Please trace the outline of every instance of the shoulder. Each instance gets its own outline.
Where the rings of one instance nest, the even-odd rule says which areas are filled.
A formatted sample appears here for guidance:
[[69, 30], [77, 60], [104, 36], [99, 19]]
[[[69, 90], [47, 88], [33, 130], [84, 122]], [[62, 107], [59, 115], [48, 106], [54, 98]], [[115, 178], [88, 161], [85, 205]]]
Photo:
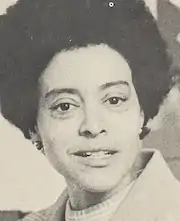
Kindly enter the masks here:
[[65, 213], [66, 201], [67, 203], [68, 195], [67, 190], [65, 190], [58, 199], [53, 205], [45, 209], [35, 212], [31, 213], [27, 216], [25, 218], [18, 220], [21, 221], [55, 221], [59, 220], [60, 221], [64, 221]]
[[159, 151], [153, 150], [149, 150], [143, 150], [142, 157], [144, 163], [145, 160], [145, 166], [143, 170], [137, 179], [132, 188], [129, 194], [124, 202], [121, 206], [120, 211], [124, 210], [122, 211], [126, 219], [123, 220], [128, 220], [129, 212], [129, 208], [131, 208], [132, 218], [131, 220], [146, 220], [169, 221], [176, 221], [180, 220], [180, 212], [179, 208], [180, 202], [180, 185], [179, 181], [175, 178], [164, 159]]
[[26, 215], [28, 214], [20, 211], [0, 211], [0, 220], [3, 221], [3, 220], [6, 221], [6, 220], [11, 221], [18, 221], [16, 220], [21, 219]]
[[22, 219], [18, 220], [21, 221], [46, 221], [50, 220], [50, 218], [52, 215], [53, 210], [52, 209], [52, 205], [51, 207], [35, 212], [33, 212], [26, 216]]
[[149, 204], [153, 208], [157, 209], [157, 214], [158, 214], [164, 218], [162, 219], [158, 219], [156, 220], [171, 221], [176, 221], [180, 220], [180, 212], [179, 208], [180, 204], [180, 182], [176, 178], [170, 169], [167, 163], [164, 159], [159, 151], [155, 150], [154, 155], [148, 169], [150, 169], [149, 178], [150, 182], [149, 183], [151, 187], [148, 189], [150, 194], [149, 195]]

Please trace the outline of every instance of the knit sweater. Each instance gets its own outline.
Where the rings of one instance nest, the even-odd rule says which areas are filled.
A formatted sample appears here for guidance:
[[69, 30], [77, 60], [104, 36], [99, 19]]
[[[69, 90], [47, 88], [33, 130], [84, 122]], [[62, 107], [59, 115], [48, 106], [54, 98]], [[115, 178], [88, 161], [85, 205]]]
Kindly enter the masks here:
[[97, 221], [101, 220], [105, 221], [109, 221], [117, 209], [118, 207], [124, 199], [133, 185], [134, 181], [133, 182], [129, 184], [126, 188], [120, 191], [114, 196], [108, 199], [103, 202], [88, 208], [83, 210], [79, 210], [77, 211], [72, 209], [70, 205], [70, 201], [68, 199], [66, 206], [65, 221]]

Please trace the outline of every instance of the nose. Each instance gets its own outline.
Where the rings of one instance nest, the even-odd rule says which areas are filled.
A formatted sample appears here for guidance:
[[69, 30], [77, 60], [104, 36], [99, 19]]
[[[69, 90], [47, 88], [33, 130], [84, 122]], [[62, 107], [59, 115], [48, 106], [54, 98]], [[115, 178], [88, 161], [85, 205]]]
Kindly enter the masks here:
[[79, 131], [79, 135], [88, 138], [95, 138], [101, 134], [106, 134], [107, 130], [104, 128], [103, 124], [104, 124], [103, 122], [95, 111], [91, 111], [90, 113], [86, 113], [81, 125], [80, 126]]

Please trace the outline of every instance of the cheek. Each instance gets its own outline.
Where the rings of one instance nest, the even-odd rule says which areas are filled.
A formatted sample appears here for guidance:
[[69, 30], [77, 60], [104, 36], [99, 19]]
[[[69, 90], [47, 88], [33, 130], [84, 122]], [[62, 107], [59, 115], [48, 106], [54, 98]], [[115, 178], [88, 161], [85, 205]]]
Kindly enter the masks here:
[[114, 146], [118, 147], [121, 151], [125, 153], [134, 152], [138, 151], [141, 146], [141, 143], [139, 137], [141, 125], [140, 124], [140, 117], [139, 112], [132, 111], [128, 111], [125, 113], [121, 114], [117, 116], [117, 115], [113, 117], [112, 118], [109, 122], [109, 136]]
[[53, 166], [61, 173], [65, 170], [66, 170], [67, 165], [70, 163], [67, 154], [68, 149], [72, 148], [72, 147], [75, 142], [77, 136], [76, 135], [75, 129], [71, 123], [69, 122], [58, 122], [57, 120], [51, 119], [47, 121], [44, 121], [44, 123], [39, 124], [39, 128], [40, 134], [44, 147], [44, 151], [46, 156]]
[[60, 140], [65, 140], [74, 135], [77, 134], [77, 128], [78, 130], [80, 120], [81, 120], [79, 116], [77, 115], [68, 119], [64, 119], [56, 117], [51, 116], [51, 115], [44, 111], [43, 110], [40, 114], [39, 112], [38, 123], [38, 127], [41, 137], [45, 139], [47, 138], [48, 139], [59, 140], [60, 137], [62, 139]]
[[72, 149], [75, 145], [76, 147], [80, 143], [78, 134], [80, 122], [81, 122], [81, 118], [78, 114], [77, 116], [69, 119], [65, 119], [63, 120], [58, 118], [54, 118], [50, 116], [45, 112], [39, 114], [38, 123], [38, 127], [42, 141], [44, 146], [45, 154], [50, 161], [55, 161], [66, 162], [67, 160], [67, 150]]
[[109, 126], [115, 135], [116, 134], [123, 135], [124, 137], [128, 137], [130, 140], [132, 136], [133, 137], [138, 137], [140, 130], [141, 126], [140, 113], [136, 110], [132, 110], [128, 111], [128, 109], [126, 112], [119, 114], [111, 114], [111, 118], [108, 121]]

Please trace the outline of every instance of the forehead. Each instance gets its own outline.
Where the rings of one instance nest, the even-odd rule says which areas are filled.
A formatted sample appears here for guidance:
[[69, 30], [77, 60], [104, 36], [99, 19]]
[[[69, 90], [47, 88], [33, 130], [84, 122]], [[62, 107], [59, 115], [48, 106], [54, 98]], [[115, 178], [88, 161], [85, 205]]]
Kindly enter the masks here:
[[132, 82], [131, 70], [127, 62], [122, 55], [117, 52], [106, 45], [102, 44], [103, 45], [90, 46], [61, 52], [55, 55], [51, 61], [42, 75], [40, 82], [46, 90], [50, 90], [54, 88], [75, 87], [83, 87], [100, 86], [107, 83], [121, 80], [130, 83]]

